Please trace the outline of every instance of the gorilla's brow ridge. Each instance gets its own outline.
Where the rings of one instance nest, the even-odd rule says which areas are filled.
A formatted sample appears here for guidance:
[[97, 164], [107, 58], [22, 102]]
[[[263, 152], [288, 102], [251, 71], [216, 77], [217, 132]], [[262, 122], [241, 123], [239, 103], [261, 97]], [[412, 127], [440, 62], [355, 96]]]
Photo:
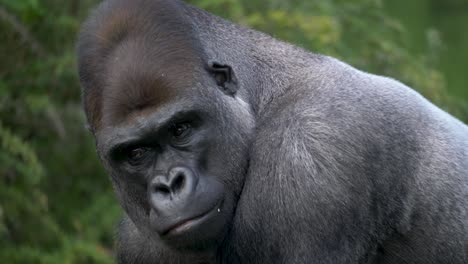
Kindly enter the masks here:
[[[167, 114], [165, 109], [162, 111], [156, 112], [145, 117], [141, 117], [137, 120], [133, 120], [132, 124], [123, 124], [119, 126], [103, 128], [99, 134], [107, 146], [109, 152], [110, 150], [116, 146], [121, 145], [135, 144], [139, 142], [147, 142], [153, 140], [153, 142], [158, 135], [167, 132], [163, 130], [178, 122], [182, 122], [190, 120], [194, 126], [199, 126], [202, 122], [199, 116], [202, 114], [196, 110], [188, 110], [184, 109]], [[163, 115], [159, 114], [162, 112]]]

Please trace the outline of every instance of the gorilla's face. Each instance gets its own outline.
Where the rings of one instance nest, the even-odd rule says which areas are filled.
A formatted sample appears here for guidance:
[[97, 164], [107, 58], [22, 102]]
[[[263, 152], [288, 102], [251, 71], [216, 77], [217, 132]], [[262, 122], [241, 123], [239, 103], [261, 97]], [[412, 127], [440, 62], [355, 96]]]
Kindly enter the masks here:
[[118, 198], [129, 216], [143, 234], [165, 241], [170, 246], [181, 249], [201, 249], [211, 247], [221, 242], [229, 227], [247, 170], [249, 146], [253, 124], [252, 117], [245, 103], [237, 97], [223, 93], [219, 86], [229, 80], [229, 76], [220, 76], [228, 71], [211, 71], [202, 67], [197, 76], [181, 82], [181, 75], [164, 73], [162, 68], [142, 71], [128, 70], [130, 66], [125, 64], [125, 56], [121, 58], [122, 64], [108, 69], [108, 78], [102, 97], [102, 124], [95, 134], [100, 156], [112, 178]]

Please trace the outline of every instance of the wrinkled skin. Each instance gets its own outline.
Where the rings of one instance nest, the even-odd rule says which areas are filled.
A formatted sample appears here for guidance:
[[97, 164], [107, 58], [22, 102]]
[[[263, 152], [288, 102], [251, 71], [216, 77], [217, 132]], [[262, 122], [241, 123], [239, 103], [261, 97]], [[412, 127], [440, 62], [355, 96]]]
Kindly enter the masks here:
[[117, 197], [127, 215], [119, 228], [118, 259], [120, 263], [447, 263], [468, 264], [468, 128], [406, 86], [394, 80], [365, 73], [332, 58], [307, 52], [258, 32], [235, 25], [177, 0], [107, 0], [84, 23], [78, 44], [79, 71], [85, 109], [90, 127], [95, 137], [98, 153], [112, 180]]

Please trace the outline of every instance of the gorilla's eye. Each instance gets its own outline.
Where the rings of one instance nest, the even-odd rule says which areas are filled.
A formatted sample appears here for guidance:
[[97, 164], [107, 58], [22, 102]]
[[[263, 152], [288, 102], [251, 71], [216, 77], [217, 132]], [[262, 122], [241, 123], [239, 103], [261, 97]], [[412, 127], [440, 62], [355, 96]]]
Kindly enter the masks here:
[[188, 135], [191, 129], [191, 125], [188, 123], [177, 123], [172, 126], [170, 130], [172, 135], [175, 139], [179, 139], [184, 137]]
[[129, 150], [127, 156], [128, 158], [128, 162], [133, 165], [136, 165], [140, 163], [149, 151], [149, 148], [145, 147], [137, 147]]

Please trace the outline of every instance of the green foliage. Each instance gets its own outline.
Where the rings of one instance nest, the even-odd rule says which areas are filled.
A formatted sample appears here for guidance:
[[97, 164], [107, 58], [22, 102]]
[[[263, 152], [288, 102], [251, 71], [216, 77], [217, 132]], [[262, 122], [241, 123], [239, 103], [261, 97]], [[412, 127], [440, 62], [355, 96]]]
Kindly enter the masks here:
[[0, 259], [5, 263], [112, 263], [113, 229], [121, 212], [114, 199], [110, 185], [97, 160], [92, 140], [84, 125], [84, 120], [79, 101], [80, 95], [75, 63], [74, 43], [79, 24], [85, 13], [96, 1], [73, 1], [63, 5], [61, 1], [13, 0], [2, 0], [0, 4], [0, 38], [4, 41], [0, 47], [2, 58], [0, 69]]
[[[121, 212], [114, 198], [110, 184], [98, 161], [92, 140], [84, 125], [84, 118], [80, 106], [80, 94], [76, 71], [74, 44], [80, 23], [97, 0], [73, 0], [69, 1], [49, 0], [0, 0], [0, 53], [2, 57], [0, 64], [0, 258], [3, 263], [112, 263], [113, 230]], [[310, 50], [338, 57], [364, 70], [397, 78], [416, 88], [428, 98], [466, 121], [468, 117], [466, 102], [456, 101], [446, 94], [444, 77], [437, 68], [437, 54], [441, 42], [436, 32], [429, 33], [428, 42], [431, 48], [427, 54], [415, 56], [408, 51], [405, 40], [406, 32], [398, 22], [384, 15], [381, 0], [313, 0], [309, 1], [259, 0], [191, 0], [190, 2], [216, 14], [269, 33], [278, 38], [295, 43]]]

